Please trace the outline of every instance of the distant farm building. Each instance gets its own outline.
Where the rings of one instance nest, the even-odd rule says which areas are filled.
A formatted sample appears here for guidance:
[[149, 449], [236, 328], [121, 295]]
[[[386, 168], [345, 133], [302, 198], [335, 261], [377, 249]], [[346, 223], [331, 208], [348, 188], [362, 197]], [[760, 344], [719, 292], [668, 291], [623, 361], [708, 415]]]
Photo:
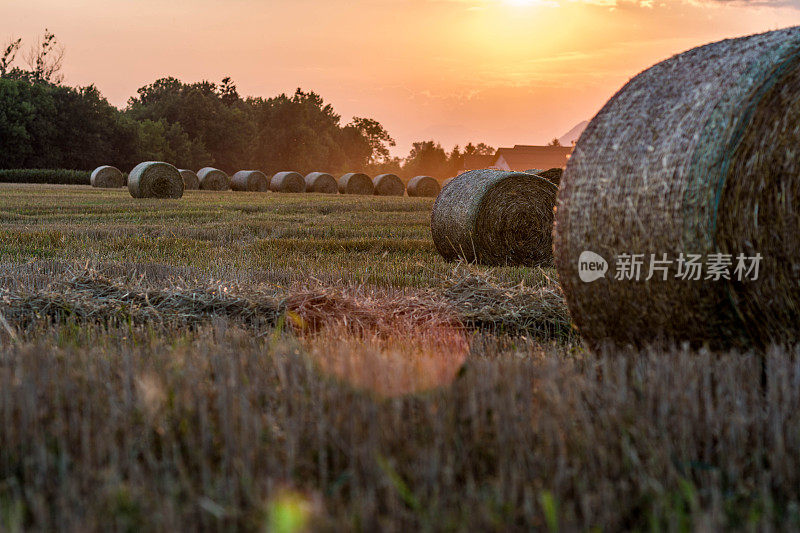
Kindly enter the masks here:
[[493, 167], [502, 170], [522, 171], [535, 168], [544, 169], [565, 167], [573, 147], [555, 146], [539, 146], [517, 145], [513, 148], [501, 148], [496, 151]]
[[491, 155], [465, 155], [462, 172], [473, 170], [488, 168], [511, 171], [523, 171], [536, 168], [541, 169], [564, 168], [574, 146], [544, 146], [516, 145], [512, 148], [501, 148]]

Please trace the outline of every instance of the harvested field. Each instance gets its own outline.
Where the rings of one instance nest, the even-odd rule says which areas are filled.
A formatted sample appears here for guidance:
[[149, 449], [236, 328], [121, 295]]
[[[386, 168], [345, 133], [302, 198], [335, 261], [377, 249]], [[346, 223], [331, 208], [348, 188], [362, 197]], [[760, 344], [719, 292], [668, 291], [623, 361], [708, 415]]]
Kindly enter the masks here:
[[232, 530], [264, 530], [291, 509], [310, 530], [487, 530], [800, 529], [800, 440], [800, 348], [773, 347], [764, 355], [673, 347], [586, 350], [574, 329], [553, 267], [449, 265], [435, 251], [430, 234], [431, 198], [186, 192], [180, 201], [131, 198], [127, 191], [84, 186], [0, 185], [0, 530]]

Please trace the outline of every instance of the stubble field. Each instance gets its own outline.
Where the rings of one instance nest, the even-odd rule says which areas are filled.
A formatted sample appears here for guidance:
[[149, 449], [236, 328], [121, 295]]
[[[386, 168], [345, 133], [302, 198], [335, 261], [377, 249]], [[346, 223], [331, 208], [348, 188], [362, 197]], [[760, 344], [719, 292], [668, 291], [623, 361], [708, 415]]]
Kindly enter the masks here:
[[428, 232], [432, 199], [189, 192], [179, 201], [133, 200], [126, 191], [72, 186], [0, 185], [0, 529], [131, 530], [235, 529], [288, 531], [323, 530], [591, 529], [796, 528], [800, 526], [800, 363], [796, 349], [773, 348], [768, 355], [717, 353], [681, 347], [587, 351], [571, 327], [554, 269], [496, 268], [447, 264], [436, 255]]

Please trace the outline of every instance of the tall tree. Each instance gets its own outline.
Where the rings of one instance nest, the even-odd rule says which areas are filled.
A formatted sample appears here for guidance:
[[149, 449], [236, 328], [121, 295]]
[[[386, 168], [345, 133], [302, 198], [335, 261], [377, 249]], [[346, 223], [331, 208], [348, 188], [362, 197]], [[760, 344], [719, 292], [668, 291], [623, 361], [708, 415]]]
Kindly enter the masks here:
[[430, 175], [436, 177], [444, 177], [449, 174], [448, 159], [446, 152], [439, 143], [432, 141], [414, 142], [409, 155], [406, 159], [404, 167], [405, 172], [411, 175]]

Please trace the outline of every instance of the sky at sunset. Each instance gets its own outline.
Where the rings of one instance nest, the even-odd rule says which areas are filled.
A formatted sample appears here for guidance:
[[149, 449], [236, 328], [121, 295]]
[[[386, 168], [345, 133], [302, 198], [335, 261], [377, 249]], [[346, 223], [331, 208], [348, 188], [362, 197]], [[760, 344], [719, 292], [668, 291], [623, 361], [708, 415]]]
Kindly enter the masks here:
[[448, 148], [482, 140], [496, 147], [517, 144], [543, 144], [596, 113], [605, 101], [632, 76], [661, 59], [706, 42], [800, 24], [800, 3], [788, 1], [760, 2], [657, 0], [624, 1], [606, 0], [171, 0], [0, 0], [0, 41], [19, 36], [29, 45], [47, 26], [65, 47], [64, 81], [72, 86], [94, 83], [113, 104], [122, 107], [138, 88], [168, 74], [187, 82], [232, 76], [241, 94], [268, 97], [300, 87], [320, 93], [348, 122], [354, 115], [378, 119], [399, 142], [394, 154], [405, 156], [413, 140], [435, 139]]

